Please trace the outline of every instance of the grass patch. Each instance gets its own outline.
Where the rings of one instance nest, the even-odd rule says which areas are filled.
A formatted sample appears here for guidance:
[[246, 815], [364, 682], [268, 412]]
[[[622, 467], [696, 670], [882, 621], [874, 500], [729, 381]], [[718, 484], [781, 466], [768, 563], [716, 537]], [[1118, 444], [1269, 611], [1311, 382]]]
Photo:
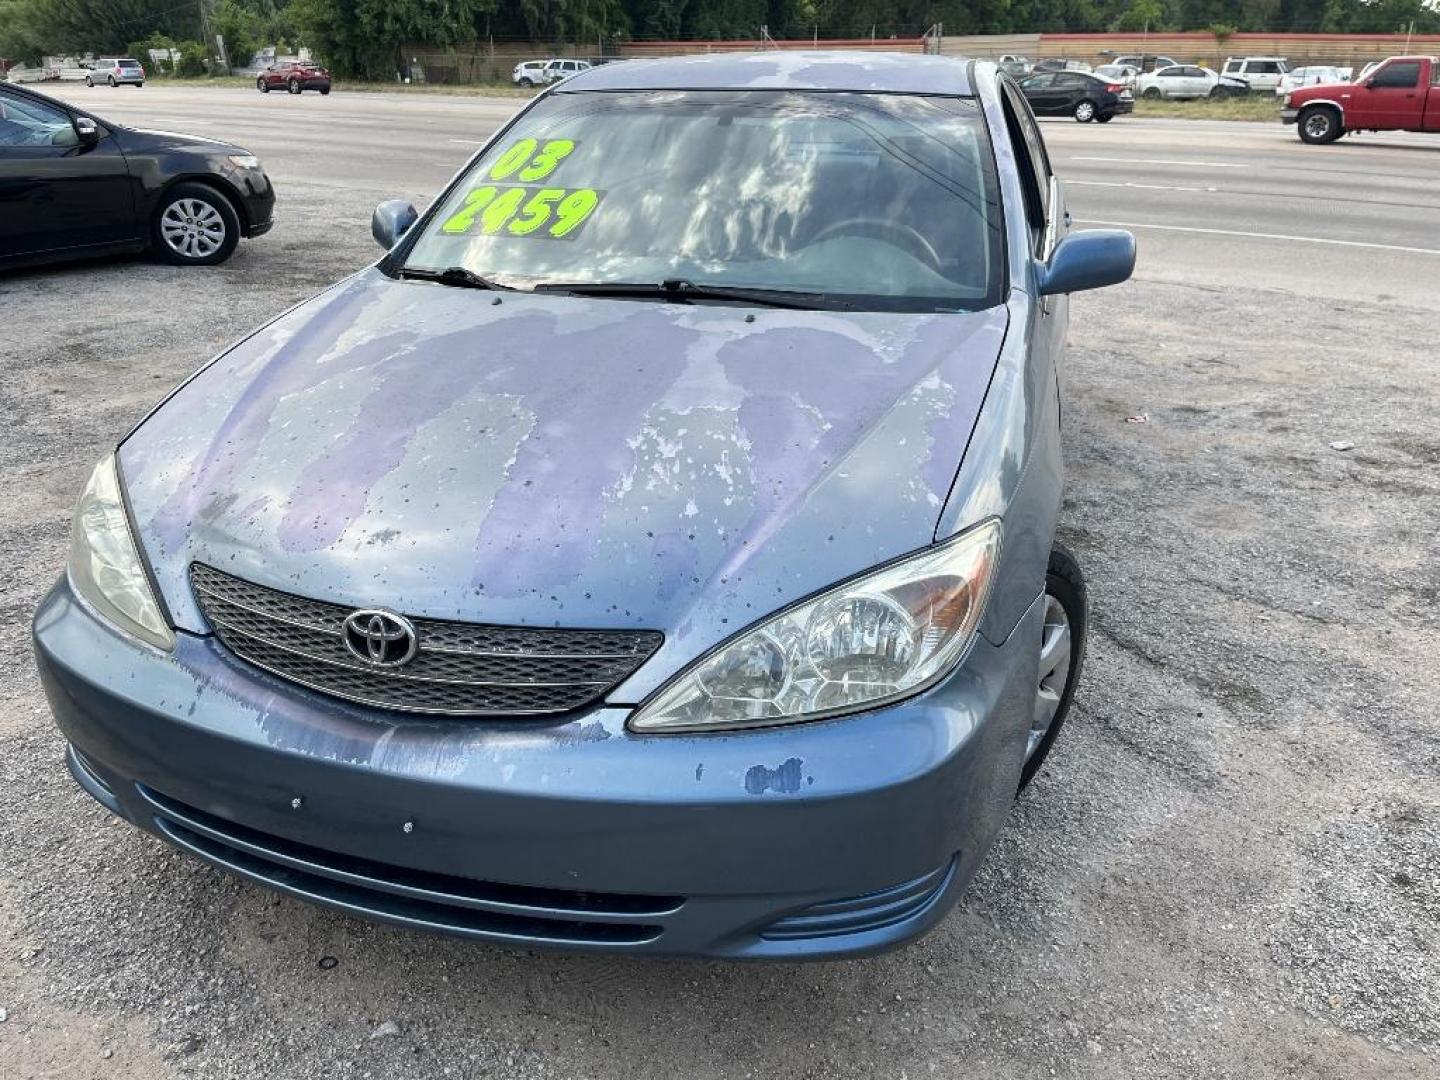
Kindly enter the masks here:
[[1154, 100], [1137, 97], [1133, 115], [1141, 117], [1164, 117], [1182, 119], [1199, 119], [1249, 121], [1279, 121], [1282, 99], [1272, 93], [1261, 92], [1242, 97], [1213, 100], [1208, 98], [1189, 101]]

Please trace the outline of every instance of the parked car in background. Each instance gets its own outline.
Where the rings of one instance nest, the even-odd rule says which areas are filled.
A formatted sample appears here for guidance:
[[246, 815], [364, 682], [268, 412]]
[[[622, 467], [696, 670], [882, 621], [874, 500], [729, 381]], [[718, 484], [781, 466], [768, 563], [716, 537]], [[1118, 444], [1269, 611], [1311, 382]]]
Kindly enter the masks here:
[[1040, 72], [1036, 71], [1018, 81], [1019, 88], [1036, 116], [1072, 116], [1079, 122], [1109, 122], [1115, 116], [1133, 111], [1133, 96], [1129, 86], [1123, 82], [1106, 80], [1093, 74], [1077, 72]]
[[997, 62], [1001, 70], [1017, 78], [1022, 75], [1029, 73], [1033, 67], [1033, 63], [1029, 58], [1019, 55], [1005, 54], [1000, 56]]
[[1311, 144], [1331, 143], [1345, 134], [1361, 130], [1393, 130], [1440, 133], [1440, 57], [1390, 57], [1357, 83], [1310, 86], [1289, 92], [1283, 100], [1282, 123], [1297, 124], [1301, 140]]
[[1031, 71], [1046, 72], [1058, 72], [1065, 71], [1087, 73], [1092, 71], [1091, 65], [1082, 61], [1060, 58], [1049, 58], [1036, 62]]
[[1339, 68], [1331, 66], [1307, 66], [1290, 69], [1282, 76], [1274, 91], [1279, 96], [1304, 86], [1341, 83], [1349, 81], [1347, 75]]
[[1288, 61], [1282, 57], [1236, 57], [1226, 58], [1222, 74], [1243, 80], [1252, 90], [1264, 91], [1276, 89], [1283, 75], [1290, 69]]
[[1138, 68], [1127, 64], [1107, 64], [1095, 68], [1092, 74], [1111, 83], [1121, 83], [1133, 90], [1137, 79], [1140, 73]]
[[1164, 67], [1173, 66], [1178, 62], [1167, 56], [1155, 54], [1118, 55], [1110, 63], [1133, 67], [1143, 74]]
[[[207, 363], [98, 462], [75, 510], [69, 562], [33, 618], [34, 653], [76, 783], [110, 812], [224, 872], [354, 916], [525, 948], [774, 960], [871, 955], [926, 933], [954, 906], [1061, 730], [1083, 664], [1088, 618], [1083, 571], [1054, 539], [1064, 493], [1060, 410], [1071, 295], [1124, 281], [1134, 268], [1134, 238], [1117, 230], [1074, 230], [1030, 109], [993, 63], [843, 51], [778, 64], [769, 52], [675, 57], [586, 71], [526, 105], [421, 214], [400, 199], [377, 206], [371, 229], [386, 253]], [[131, 844], [94, 872], [126, 880]], [[167, 888], [147, 857], [145, 888]], [[118, 905], [144, 903], [130, 883]]]
[[552, 59], [545, 66], [542, 72], [542, 78], [544, 83], [553, 83], [562, 81], [589, 69], [593, 66], [587, 61], [571, 59]]
[[545, 82], [544, 71], [549, 60], [527, 60], [516, 64], [512, 72], [512, 83], [524, 87], [531, 87]]
[[112, 87], [123, 85], [143, 86], [146, 77], [143, 66], [136, 60], [129, 58], [101, 58], [86, 66], [85, 84], [92, 87], [99, 83], [107, 84]]
[[1364, 65], [1359, 74], [1353, 77], [1353, 81], [1358, 83], [1364, 80], [1380, 66], [1383, 61], [1371, 61]]
[[0, 85], [0, 267], [145, 251], [180, 265], [213, 265], [229, 258], [241, 238], [259, 236], [271, 228], [274, 192], [258, 160], [242, 147], [174, 133], [130, 129], [21, 86]]
[[330, 70], [311, 62], [298, 60], [272, 63], [257, 76], [256, 86], [263, 94], [273, 90], [284, 90], [296, 96], [306, 90], [318, 90], [323, 96], [331, 93], [332, 81]]
[[1148, 99], [1179, 99], [1218, 98], [1248, 95], [1250, 86], [1236, 77], [1222, 76], [1214, 70], [1194, 65], [1170, 65], [1139, 76], [1136, 81], [1135, 90], [1142, 97]]

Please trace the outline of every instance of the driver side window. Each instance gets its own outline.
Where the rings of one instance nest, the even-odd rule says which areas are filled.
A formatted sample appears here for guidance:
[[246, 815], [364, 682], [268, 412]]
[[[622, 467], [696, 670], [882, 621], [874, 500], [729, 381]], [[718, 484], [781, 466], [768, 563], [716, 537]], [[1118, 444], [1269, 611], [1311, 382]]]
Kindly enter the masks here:
[[72, 147], [78, 144], [78, 138], [68, 113], [46, 104], [0, 90], [0, 155], [22, 156], [36, 148]]
[[1003, 102], [1007, 126], [1019, 168], [1021, 183], [1025, 192], [1026, 214], [1031, 234], [1034, 253], [1042, 258], [1047, 254], [1044, 250], [1048, 230], [1051, 169], [1038, 128], [1028, 108], [1011, 87], [1006, 86]]

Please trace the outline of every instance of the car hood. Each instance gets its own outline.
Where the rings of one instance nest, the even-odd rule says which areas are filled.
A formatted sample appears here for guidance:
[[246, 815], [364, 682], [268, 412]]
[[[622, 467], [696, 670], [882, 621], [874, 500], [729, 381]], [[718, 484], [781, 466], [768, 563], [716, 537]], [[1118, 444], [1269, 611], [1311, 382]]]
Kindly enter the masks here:
[[119, 129], [123, 134], [124, 149], [134, 151], [145, 151], [163, 149], [183, 149], [188, 148], [207, 153], [228, 152], [243, 154], [249, 152], [237, 146], [217, 140], [181, 133], [159, 130], [123, 127]]
[[960, 314], [802, 312], [479, 291], [392, 280], [373, 268], [333, 287], [232, 348], [175, 392], [121, 445], [120, 460], [137, 534], [177, 627], [208, 633], [186, 578], [192, 560], [291, 593], [352, 605], [388, 607], [414, 616], [516, 625], [658, 629], [668, 640], [645, 670], [658, 679], [753, 620], [857, 572], [930, 543], [997, 359], [1007, 323], [1004, 308]]

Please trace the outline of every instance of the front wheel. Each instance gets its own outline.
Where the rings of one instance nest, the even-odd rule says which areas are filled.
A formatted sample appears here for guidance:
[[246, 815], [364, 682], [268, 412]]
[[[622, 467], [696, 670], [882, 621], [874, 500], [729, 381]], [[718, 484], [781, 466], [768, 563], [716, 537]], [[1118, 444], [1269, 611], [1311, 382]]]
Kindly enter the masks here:
[[1073, 115], [1076, 121], [1083, 123], [1090, 122], [1095, 119], [1097, 109], [1092, 101], [1085, 99], [1076, 104], [1073, 111]]
[[199, 183], [180, 183], [165, 193], [152, 223], [152, 246], [160, 257], [175, 265], [215, 265], [228, 259], [237, 246], [240, 236], [239, 217], [228, 199], [213, 188]]
[[523, 77], [519, 80], [518, 85], [523, 88], [528, 89], [532, 88], [535, 84], [529, 77]]
[[1151, 86], [1146, 88], [1142, 93], [1142, 97], [1149, 100], [1158, 100], [1162, 98], [1162, 93], [1158, 87]]
[[1068, 713], [1083, 665], [1088, 624], [1088, 605], [1086, 584], [1079, 564], [1065, 548], [1056, 545], [1050, 556], [1046, 580], [1043, 621], [1039, 644], [1039, 667], [1033, 715], [1019, 787], [1022, 791], [1031, 781], [1047, 757]]
[[108, 84], [111, 88], [115, 88], [117, 85], [116, 79], [112, 76], [108, 76]]
[[1344, 132], [1337, 110], [1327, 106], [1315, 106], [1303, 110], [1298, 119], [1299, 134], [1302, 141], [1311, 144], [1324, 144], [1336, 141]]
[[323, 96], [328, 96], [331, 91], [331, 87], [326, 86], [319, 89], [319, 93]]
[[269, 86], [263, 78], [257, 78], [256, 84], [258, 90], [262, 93], [269, 93]]
[[1101, 114], [1096, 116], [1095, 120], [1100, 123], [1107, 123], [1114, 119], [1115, 113], [1111, 113], [1109, 114]]
[[85, 81], [85, 85], [92, 88], [94, 87], [94, 83], [92, 78], [90, 76], [86, 76]]
[[1216, 100], [1224, 100], [1230, 96], [1230, 91], [1225, 86], [1217, 85], [1211, 89], [1209, 94], [1210, 98]]
[[288, 92], [293, 95], [298, 95], [302, 93], [302, 86], [298, 80], [293, 79], [288, 82]]

